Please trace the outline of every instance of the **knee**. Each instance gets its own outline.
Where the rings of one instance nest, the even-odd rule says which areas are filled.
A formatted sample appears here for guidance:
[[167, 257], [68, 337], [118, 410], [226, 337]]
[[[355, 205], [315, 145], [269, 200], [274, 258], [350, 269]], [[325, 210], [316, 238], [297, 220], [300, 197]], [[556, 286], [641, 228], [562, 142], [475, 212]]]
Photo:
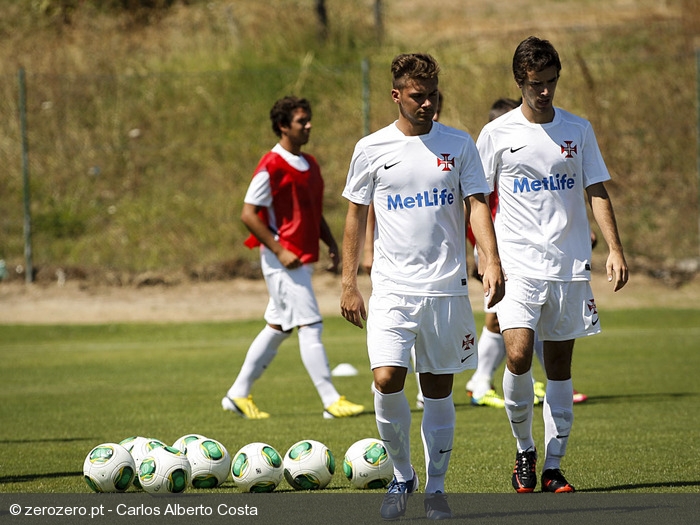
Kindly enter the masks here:
[[407, 369], [398, 367], [380, 367], [373, 370], [375, 390], [383, 394], [388, 394], [400, 392], [404, 387], [405, 380]]

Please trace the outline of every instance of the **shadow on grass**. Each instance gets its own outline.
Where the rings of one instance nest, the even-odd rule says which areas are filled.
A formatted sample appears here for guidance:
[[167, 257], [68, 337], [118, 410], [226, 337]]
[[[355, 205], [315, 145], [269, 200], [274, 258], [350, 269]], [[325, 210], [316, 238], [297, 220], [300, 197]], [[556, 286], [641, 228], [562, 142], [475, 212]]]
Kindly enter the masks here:
[[30, 474], [6, 476], [0, 477], [0, 484], [15, 483], [24, 483], [44, 479], [51, 479], [67, 477], [83, 477], [83, 471], [75, 471], [73, 472], [58, 472], [42, 474]]
[[670, 482], [647, 483], [633, 484], [628, 484], [605, 487], [590, 488], [577, 490], [577, 492], [611, 492], [635, 490], [642, 490], [664, 488], [696, 487], [700, 487], [700, 481], [672, 481]]
[[674, 400], [698, 398], [700, 393], [689, 392], [683, 393], [643, 393], [619, 395], [589, 395], [588, 400], [576, 406], [584, 406], [594, 404], [603, 404], [622, 401], [629, 402], [642, 402]]
[[32, 439], [0, 440], [0, 444], [21, 444], [44, 443], [56, 443], [65, 442], [88, 441], [93, 441], [97, 438], [91, 437], [75, 437], [71, 438], [54, 438], [36, 439]]

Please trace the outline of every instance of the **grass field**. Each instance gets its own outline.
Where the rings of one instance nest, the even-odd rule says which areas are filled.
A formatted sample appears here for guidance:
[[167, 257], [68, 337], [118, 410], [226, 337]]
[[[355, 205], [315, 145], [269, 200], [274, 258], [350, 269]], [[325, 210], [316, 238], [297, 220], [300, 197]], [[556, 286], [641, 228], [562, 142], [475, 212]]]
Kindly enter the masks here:
[[[0, 326], [0, 493], [84, 493], [89, 491], [82, 478], [82, 463], [89, 450], [98, 443], [121, 440], [132, 435], [147, 435], [171, 443], [185, 433], [199, 433], [218, 439], [233, 453], [251, 441], [266, 441], [284, 453], [291, 444], [305, 437], [326, 443], [339, 461], [353, 441], [376, 435], [363, 333], [340, 318], [327, 318], [324, 339], [332, 368], [342, 362], [352, 363], [360, 372], [358, 376], [334, 378], [340, 392], [368, 407], [369, 413], [349, 420], [323, 420], [321, 405], [300, 362], [295, 336], [286, 342], [272, 365], [253, 390], [257, 403], [273, 417], [264, 421], [245, 421], [221, 410], [219, 402], [241, 363], [248, 345], [260, 327], [260, 322], [189, 324], [123, 324], [88, 326]], [[699, 493], [700, 473], [698, 469], [700, 422], [696, 412], [700, 396], [698, 339], [700, 335], [697, 310], [647, 310], [601, 311], [604, 333], [578, 342], [575, 357], [575, 388], [590, 395], [588, 403], [575, 406], [576, 422], [563, 468], [580, 492], [625, 493]], [[514, 443], [503, 411], [469, 406], [463, 389], [469, 373], [456, 377], [454, 398], [457, 411], [457, 430], [447, 486], [449, 492], [509, 493]], [[419, 434], [420, 412], [415, 409], [411, 437], [415, 468], [424, 480], [423, 454]], [[339, 468], [328, 490], [337, 493], [352, 491]], [[415, 382], [409, 377], [406, 390], [412, 405], [416, 391]], [[230, 480], [217, 492], [238, 492]], [[541, 424], [535, 424], [537, 440], [542, 440]], [[291, 491], [285, 481], [278, 490]], [[544, 377], [535, 364], [535, 376]]]

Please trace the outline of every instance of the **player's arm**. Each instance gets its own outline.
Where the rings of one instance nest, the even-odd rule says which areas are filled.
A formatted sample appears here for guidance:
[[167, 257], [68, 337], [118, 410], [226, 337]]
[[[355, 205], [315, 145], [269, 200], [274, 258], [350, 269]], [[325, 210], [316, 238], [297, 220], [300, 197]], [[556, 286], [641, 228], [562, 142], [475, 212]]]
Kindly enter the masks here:
[[241, 219], [251, 233], [267, 248], [274, 253], [283, 265], [289, 269], [300, 267], [303, 264], [296, 254], [286, 249], [277, 241], [275, 233], [271, 230], [268, 224], [262, 220], [258, 213], [263, 207], [244, 202], [241, 215]]
[[321, 217], [320, 238], [326, 244], [329, 250], [330, 264], [326, 269], [326, 270], [337, 274], [340, 260], [339, 249], [331, 230], [324, 216]]
[[625, 286], [629, 278], [629, 270], [625, 259], [612, 204], [608, 193], [603, 182], [587, 186], [586, 191], [591, 209], [594, 217], [608, 246], [609, 251], [606, 266], [608, 281], [613, 282], [615, 292]]
[[[502, 271], [490, 209], [483, 194], [474, 194], [465, 199], [469, 219], [476, 242], [479, 247], [480, 266], [483, 270], [483, 283], [485, 296], [489, 298], [488, 307], [492, 307], [502, 299], [505, 293], [505, 279]], [[481, 259], [483, 259], [483, 267]]]
[[344, 318], [359, 328], [363, 328], [363, 323], [367, 318], [364, 300], [358, 287], [357, 278], [361, 254], [364, 245], [367, 225], [368, 205], [363, 205], [350, 202], [346, 217], [342, 249], [342, 267], [341, 290], [341, 312]]
[[371, 274], [371, 269], [373, 264], [374, 252], [374, 233], [376, 221], [375, 213], [373, 204], [370, 204], [368, 211], [366, 228], [365, 239], [363, 250], [362, 268], [368, 275]]

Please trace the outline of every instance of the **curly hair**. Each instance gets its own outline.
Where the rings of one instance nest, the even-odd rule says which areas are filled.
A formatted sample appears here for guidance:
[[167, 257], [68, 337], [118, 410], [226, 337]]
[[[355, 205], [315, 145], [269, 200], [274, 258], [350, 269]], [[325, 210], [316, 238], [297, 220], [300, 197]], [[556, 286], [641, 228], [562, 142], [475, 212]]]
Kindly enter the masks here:
[[281, 137], [281, 126], [287, 127], [291, 125], [292, 118], [295, 110], [300, 109], [306, 110], [311, 118], [311, 106], [307, 99], [294, 96], [287, 96], [276, 101], [270, 111], [270, 117], [273, 132], [279, 137]]

